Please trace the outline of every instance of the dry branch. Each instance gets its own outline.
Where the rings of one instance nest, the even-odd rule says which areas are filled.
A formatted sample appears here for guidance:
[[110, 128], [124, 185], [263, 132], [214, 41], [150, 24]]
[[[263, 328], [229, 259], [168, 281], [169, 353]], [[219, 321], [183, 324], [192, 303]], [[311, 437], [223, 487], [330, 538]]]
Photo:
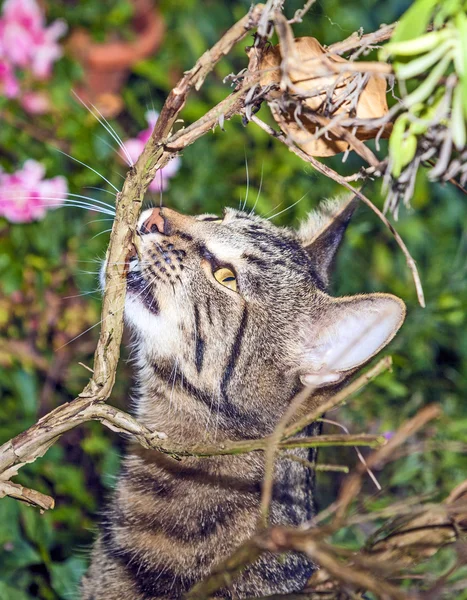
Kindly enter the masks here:
[[[119, 357], [123, 328], [123, 309], [127, 287], [121, 284], [126, 278], [127, 260], [133, 249], [135, 229], [145, 193], [157, 170], [163, 167], [173, 155], [175, 151], [165, 151], [164, 146], [180, 111], [183, 107], [192, 88], [199, 89], [207, 75], [225, 54], [252, 29], [256, 27], [264, 9], [263, 5], [258, 4], [228, 31], [211, 49], [204, 53], [193, 68], [187, 72], [168, 96], [151, 137], [135, 165], [129, 171], [116, 201], [116, 211], [107, 254], [106, 283], [103, 303], [100, 335], [94, 357], [93, 376], [79, 397], [69, 404], [59, 407], [41, 419], [37, 424], [0, 447], [0, 479], [7, 481], [25, 464], [32, 462], [45, 453], [70, 426], [70, 418], [75, 426], [93, 418], [88, 409], [94, 404], [108, 399], [113, 387]], [[196, 123], [191, 129], [190, 143], [206, 132], [205, 123], [202, 119], [197, 130]], [[18, 496], [18, 491], [4, 486], [3, 494]], [[28, 493], [31, 499], [34, 494], [30, 489]]]
[[411, 272], [415, 286], [419, 303], [423, 307], [425, 307], [425, 302], [422, 284], [415, 262], [401, 237], [382, 212], [363, 194], [359, 190], [352, 187], [345, 178], [329, 167], [306, 153], [289, 140], [286, 137], [281, 131], [276, 131], [257, 117], [253, 116], [251, 120], [272, 136], [276, 138], [289, 147], [292, 152], [313, 166], [313, 168], [322, 174], [332, 179], [356, 195], [362, 201], [373, 210], [390, 231], [404, 254], [408, 267]]
[[[134, 167], [128, 173], [121, 191], [117, 196], [116, 213], [107, 254], [106, 291], [104, 295], [100, 335], [94, 358], [93, 375], [83, 392], [72, 402], [59, 407], [45, 416], [37, 423], [0, 447], [0, 481], [7, 482], [22, 466], [39, 458], [66, 431], [89, 420], [98, 420], [112, 429], [132, 436], [143, 446], [178, 456], [225, 454], [261, 450], [267, 446], [268, 440], [248, 440], [237, 445], [230, 443], [222, 448], [209, 447], [188, 448], [172, 447], [161, 433], [149, 431], [132, 417], [104, 403], [109, 397], [114, 383], [123, 329], [122, 317], [126, 288], [120, 284], [125, 280], [128, 256], [133, 252], [135, 229], [146, 189], [157, 171], [175, 155], [214, 127], [220, 122], [244, 111], [246, 107], [262, 101], [263, 97], [253, 94], [261, 76], [260, 67], [261, 56], [273, 23], [292, 42], [290, 25], [281, 14], [282, 1], [269, 0], [266, 5], [258, 4], [229, 30], [211, 49], [204, 53], [191, 70], [187, 71], [169, 95], [150, 139]], [[199, 120], [173, 134], [172, 128], [192, 89], [199, 89], [208, 74], [222, 57], [229, 53], [232, 48], [257, 26], [258, 30], [254, 51], [250, 54], [248, 70], [237, 85], [237, 89]], [[377, 436], [366, 438], [336, 436], [327, 439], [313, 440], [300, 439], [300, 445], [324, 445], [328, 443], [369, 444], [381, 443]], [[13, 484], [2, 488], [2, 495], [26, 496], [33, 500], [37, 493], [23, 488], [21, 492]], [[290, 439], [290, 432], [286, 432], [283, 440], [280, 435], [276, 441], [279, 449], [294, 447], [297, 441]], [[386, 32], [382, 31], [363, 41], [365, 45], [377, 42]], [[348, 395], [344, 389], [336, 403], [343, 401]], [[353, 389], [363, 381], [360, 377], [349, 389]], [[308, 423], [324, 411], [308, 417]], [[50, 500], [45, 501], [38, 496], [42, 504], [52, 505]], [[303, 10], [308, 10], [312, 3], [308, 2]], [[352, 45], [359, 47], [354, 39]]]
[[0, 499], [6, 496], [9, 496], [15, 498], [32, 506], [37, 506], [43, 510], [54, 508], [54, 501], [51, 497], [27, 488], [9, 481], [0, 481]]
[[[360, 464], [355, 473], [345, 478], [339, 501], [334, 506], [338, 516], [331, 524], [318, 525], [322, 520], [319, 515], [313, 521], [311, 528], [294, 529], [283, 527], [273, 527], [262, 531], [245, 542], [229, 557], [220, 563], [205, 580], [193, 587], [186, 599], [200, 600], [211, 598], [213, 594], [229, 584], [246, 567], [255, 562], [263, 552], [281, 553], [293, 550], [305, 553], [321, 567], [312, 577], [303, 593], [280, 596], [271, 596], [269, 600], [310, 598], [314, 600], [322, 599], [333, 600], [349, 599], [354, 597], [351, 592], [372, 591], [378, 598], [398, 600], [406, 600], [414, 597], [389, 581], [438, 551], [440, 547], [455, 543], [467, 528], [467, 482], [459, 485], [441, 505], [415, 503], [405, 502], [405, 511], [396, 524], [390, 521], [390, 527], [383, 528], [371, 538], [360, 552], [354, 552], [328, 544], [324, 540], [341, 526], [352, 524], [352, 517], [347, 520], [346, 511], [351, 501], [355, 499], [360, 489], [364, 467]], [[433, 405], [421, 410], [414, 418], [403, 424], [388, 444], [369, 457], [368, 464], [374, 466], [390, 459], [395, 449], [407, 440], [414, 433], [440, 414], [439, 406]], [[384, 516], [388, 517], [400, 514], [398, 506], [386, 510]], [[374, 519], [383, 515], [371, 514], [367, 518]]]
[[391, 37], [397, 23], [395, 23], [388, 25], [381, 25], [380, 29], [375, 32], [368, 34], [361, 35], [355, 32], [345, 40], [333, 44], [327, 47], [327, 51], [331, 54], [335, 54], [340, 55], [356, 49], [366, 49], [372, 46], [387, 40]]

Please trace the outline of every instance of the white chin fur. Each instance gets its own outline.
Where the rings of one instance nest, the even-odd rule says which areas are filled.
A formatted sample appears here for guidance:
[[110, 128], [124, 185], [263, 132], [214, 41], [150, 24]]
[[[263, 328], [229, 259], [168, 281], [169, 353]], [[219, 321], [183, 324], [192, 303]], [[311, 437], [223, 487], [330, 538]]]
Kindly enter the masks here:
[[155, 315], [150, 312], [139, 299], [131, 294], [127, 294], [125, 305], [125, 321], [132, 330], [139, 335], [141, 340], [148, 350], [160, 356], [173, 356], [177, 355], [182, 342], [178, 325], [179, 316], [176, 311], [175, 307], [165, 307], [163, 317], [161, 314]]
[[[155, 315], [149, 311], [137, 297], [131, 293], [127, 293], [124, 314], [126, 323], [135, 333], [139, 335], [142, 342], [147, 348], [151, 352], [161, 356], [176, 355], [181, 343], [178, 321], [180, 316], [177, 312], [174, 306], [170, 307], [164, 307], [164, 315]], [[105, 290], [105, 273], [107, 261], [104, 261], [100, 270], [99, 276], [99, 280], [102, 292]], [[139, 270], [139, 266], [138, 261], [130, 261], [130, 270]]]

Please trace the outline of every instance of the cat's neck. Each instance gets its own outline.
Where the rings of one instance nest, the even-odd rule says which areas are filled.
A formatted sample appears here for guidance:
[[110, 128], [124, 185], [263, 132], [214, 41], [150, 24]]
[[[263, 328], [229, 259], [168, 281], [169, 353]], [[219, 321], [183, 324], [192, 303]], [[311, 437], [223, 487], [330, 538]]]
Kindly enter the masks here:
[[[245, 385], [236, 381], [226, 393], [216, 381], [212, 386], [200, 383], [186, 373], [176, 364], [142, 357], [139, 362], [139, 367], [137, 375], [136, 414], [137, 419], [153, 431], [164, 432], [175, 444], [196, 445], [205, 442], [218, 442], [226, 440], [251, 439], [261, 438], [271, 434], [290, 403], [302, 388], [299, 379], [285, 379], [281, 373], [268, 372], [269, 380], [273, 379], [272, 391], [259, 380]], [[329, 396], [329, 392], [321, 391], [314, 394], [297, 409], [296, 419], [323, 402]]]
[[[108, 557], [126, 563], [125, 572], [148, 597], [171, 598], [170, 592], [175, 581], [177, 591], [186, 590], [208, 573], [221, 557], [231, 554], [239, 544], [254, 534], [258, 523], [264, 473], [264, 456], [261, 452], [204, 458], [190, 457], [179, 460], [152, 450], [146, 450], [135, 444], [128, 447], [114, 498], [111, 516], [105, 521], [102, 542]], [[238, 436], [226, 428], [226, 420], [220, 427], [213, 422], [216, 406], [185, 382], [171, 385], [156, 368], [149, 367], [140, 370], [137, 418], [151, 429], [166, 433], [169, 441], [186, 447], [207, 441], [211, 443]], [[302, 464], [283, 455], [277, 463], [270, 512], [271, 523], [297, 526], [307, 521], [314, 512], [314, 471], [303, 464], [304, 460], [314, 460], [317, 455], [302, 448], [289, 452], [301, 458]], [[238, 597], [301, 590], [312, 571], [312, 567], [305, 557], [291, 553], [283, 561], [271, 556], [263, 559], [246, 571], [234, 585]], [[260, 437], [258, 427], [251, 427], [249, 412], [245, 412], [245, 423], [238, 422], [237, 430], [244, 428], [244, 437]], [[274, 427], [266, 418], [260, 423], [267, 435]], [[225, 418], [225, 414], [219, 414], [219, 421]]]

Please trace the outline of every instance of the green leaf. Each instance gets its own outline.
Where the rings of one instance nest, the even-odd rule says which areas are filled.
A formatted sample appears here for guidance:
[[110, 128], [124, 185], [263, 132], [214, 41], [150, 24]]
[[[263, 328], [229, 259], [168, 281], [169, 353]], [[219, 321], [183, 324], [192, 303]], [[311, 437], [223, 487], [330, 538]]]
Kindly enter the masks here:
[[404, 14], [397, 25], [390, 42], [399, 42], [416, 38], [426, 31], [426, 29], [429, 23], [433, 12], [438, 0], [417, 0]]
[[422, 74], [440, 60], [445, 54], [451, 50], [453, 41], [449, 40], [444, 43], [436, 47], [431, 51], [411, 60], [406, 63], [399, 63], [395, 65], [395, 69], [397, 76], [401, 79], [408, 79]]
[[457, 55], [458, 60], [456, 66], [459, 76], [459, 86], [462, 91], [461, 93], [464, 116], [467, 120], [467, 16], [461, 11], [456, 17], [455, 21], [459, 34], [459, 49]]
[[132, 68], [133, 73], [145, 78], [154, 85], [164, 90], [170, 88], [170, 73], [165, 69], [161, 69], [157, 61], [153, 58], [137, 62]]
[[397, 55], [406, 57], [413, 56], [433, 50], [446, 41], [452, 40], [452, 32], [445, 30], [440, 31], [432, 31], [414, 39], [409, 40], [396, 43], [392, 42], [389, 43], [380, 50], [380, 60], [387, 60], [388, 57], [392, 55]]
[[394, 124], [393, 130], [390, 137], [389, 144], [389, 148], [392, 165], [392, 174], [396, 179], [400, 176], [403, 166], [401, 156], [399, 151], [403, 141], [407, 123], [407, 114], [402, 114], [396, 121]]
[[35, 416], [37, 409], [37, 380], [35, 375], [31, 373], [22, 370], [14, 373], [13, 375], [13, 379], [15, 390], [21, 402], [24, 411], [27, 416]]
[[0, 499], [0, 547], [5, 546], [5, 544], [10, 544], [20, 535], [19, 522], [19, 502], [10, 498]]
[[0, 600], [32, 600], [31, 596], [5, 583], [0, 581]]
[[453, 140], [455, 145], [458, 150], [462, 150], [465, 146], [466, 142], [466, 125], [463, 112], [463, 89], [461, 85], [458, 85], [454, 91], [451, 120], [451, 131]]
[[409, 134], [403, 141], [400, 150], [402, 165], [404, 167], [410, 163], [413, 159], [415, 155], [417, 147], [417, 138], [414, 134]]
[[51, 583], [54, 590], [62, 599], [69, 599], [76, 598], [77, 591], [80, 581], [86, 570], [86, 562], [83, 558], [73, 557], [61, 563], [56, 563], [51, 566]]
[[29, 541], [33, 542], [38, 547], [44, 549], [48, 546], [53, 537], [53, 533], [50, 524], [52, 517], [51, 513], [42, 514], [36, 509], [20, 503], [20, 509], [23, 526]]
[[27, 542], [20, 538], [11, 541], [9, 544], [0, 549], [0, 563], [2, 567], [2, 570], [9, 570], [13, 571], [22, 568], [35, 564], [39, 564], [43, 561], [37, 551], [32, 548]]
[[440, 79], [444, 74], [448, 67], [451, 61], [451, 55], [446, 55], [431, 71], [427, 78], [410, 94], [404, 98], [404, 103], [408, 108], [414, 104], [425, 101], [433, 92], [438, 84]]

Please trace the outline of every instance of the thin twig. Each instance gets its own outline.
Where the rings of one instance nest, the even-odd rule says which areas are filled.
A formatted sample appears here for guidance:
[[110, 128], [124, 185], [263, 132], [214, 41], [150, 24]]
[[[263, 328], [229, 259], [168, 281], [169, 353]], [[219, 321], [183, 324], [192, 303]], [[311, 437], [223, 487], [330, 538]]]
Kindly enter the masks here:
[[315, 4], [316, 0], [307, 0], [307, 1], [303, 7], [303, 8], [296, 10], [296, 11], [293, 18], [288, 21], [289, 24], [301, 23], [303, 18], [308, 11], [309, 11], [313, 4]]
[[265, 131], [285, 144], [289, 149], [303, 160], [310, 164], [319, 172], [335, 181], [353, 193], [376, 213], [392, 234], [403, 253], [406, 259], [407, 265], [411, 272], [414, 282], [419, 303], [423, 307], [425, 307], [425, 302], [423, 289], [418, 271], [415, 262], [401, 237], [382, 212], [364, 195], [359, 190], [354, 188], [347, 182], [345, 178], [326, 165], [325, 165], [299, 148], [292, 142], [288, 140], [284, 134], [275, 130], [256, 116], [252, 116], [251, 120]]

